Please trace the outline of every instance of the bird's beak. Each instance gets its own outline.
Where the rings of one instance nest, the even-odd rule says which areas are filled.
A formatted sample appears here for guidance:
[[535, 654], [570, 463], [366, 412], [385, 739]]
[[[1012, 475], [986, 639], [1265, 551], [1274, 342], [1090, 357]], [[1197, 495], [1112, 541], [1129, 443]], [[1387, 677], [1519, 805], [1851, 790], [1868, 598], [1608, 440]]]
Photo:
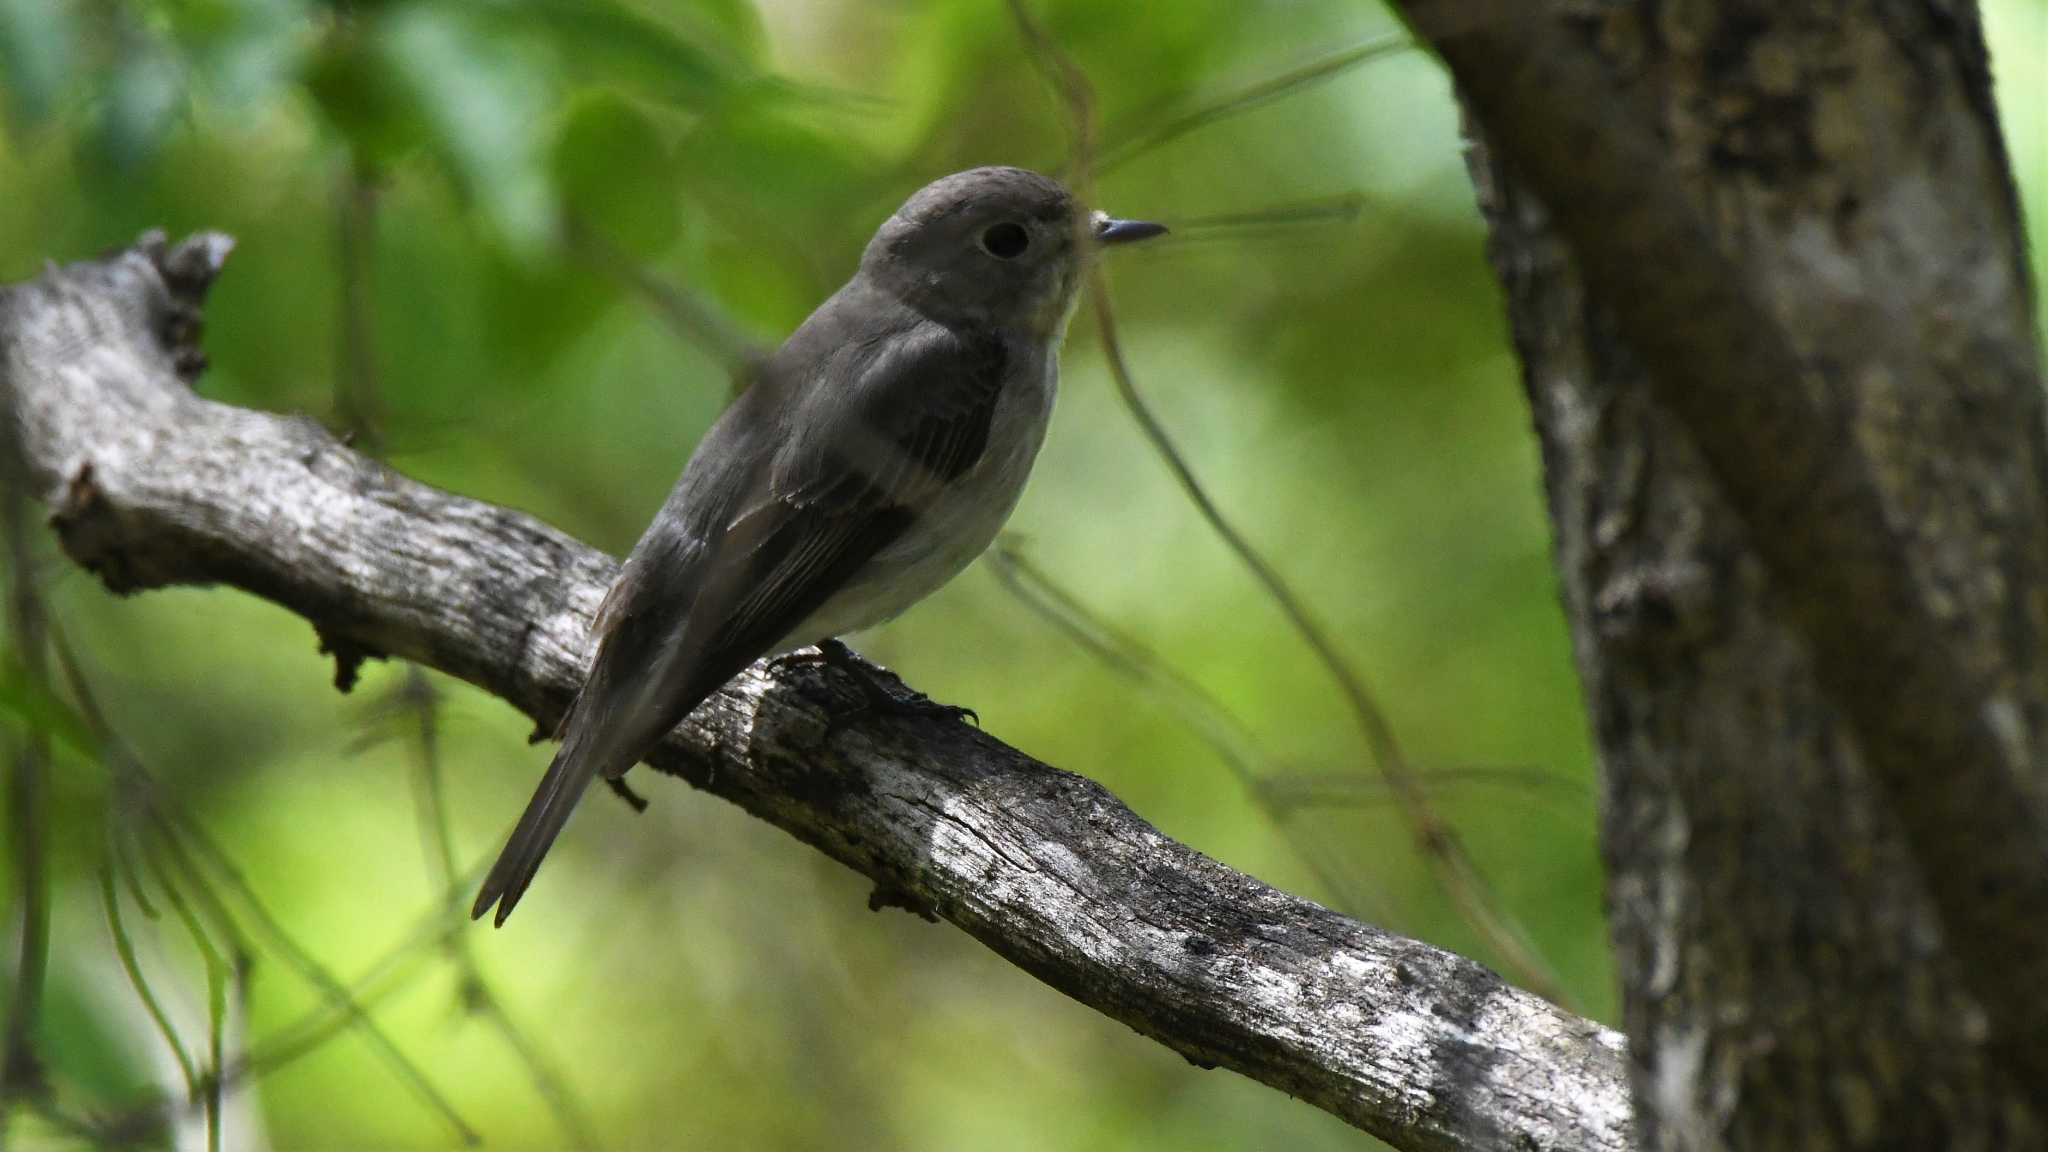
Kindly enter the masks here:
[[1165, 234], [1168, 230], [1164, 225], [1154, 222], [1113, 218], [1104, 212], [1096, 211], [1091, 218], [1091, 232], [1096, 245], [1106, 247], [1135, 242]]

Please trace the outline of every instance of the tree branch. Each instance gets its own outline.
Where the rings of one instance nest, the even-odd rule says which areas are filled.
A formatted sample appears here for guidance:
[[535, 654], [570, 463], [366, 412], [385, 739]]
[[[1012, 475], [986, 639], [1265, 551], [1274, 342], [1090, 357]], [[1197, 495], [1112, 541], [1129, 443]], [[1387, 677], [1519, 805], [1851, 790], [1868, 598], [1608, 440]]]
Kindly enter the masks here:
[[[1356, 922], [1257, 882], [1161, 835], [1092, 781], [1043, 765], [964, 725], [892, 720], [828, 732], [828, 716], [852, 694], [817, 666], [754, 667], [697, 710], [651, 761], [773, 823], [876, 881], [878, 897], [939, 915], [1045, 982], [1206, 1066], [1225, 1066], [1298, 1096], [1404, 1149], [1623, 1149], [1631, 1145], [1631, 1119], [1619, 1036], [1504, 983], [1475, 962]], [[200, 300], [230, 248], [224, 236], [202, 235], [171, 248], [157, 235], [103, 261], [62, 268], [0, 294], [0, 347], [13, 374], [30, 472], [67, 553], [122, 594], [172, 584], [229, 584], [282, 604], [310, 620], [347, 679], [366, 656], [413, 659], [485, 688], [550, 728], [581, 680], [590, 617], [616, 569], [613, 560], [525, 515], [420, 485], [347, 448], [310, 421], [241, 410], [197, 397], [186, 385], [204, 363], [196, 348]]]

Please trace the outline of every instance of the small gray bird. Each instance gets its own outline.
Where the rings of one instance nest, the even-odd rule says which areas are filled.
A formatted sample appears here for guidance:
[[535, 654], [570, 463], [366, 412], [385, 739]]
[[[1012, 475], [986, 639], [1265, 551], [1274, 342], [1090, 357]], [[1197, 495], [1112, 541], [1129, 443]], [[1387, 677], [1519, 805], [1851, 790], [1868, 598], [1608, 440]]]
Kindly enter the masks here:
[[1056, 390], [1058, 352], [1092, 249], [1160, 235], [1164, 226], [1085, 213], [1061, 183], [1030, 171], [990, 166], [945, 177], [918, 191], [877, 231], [851, 281], [816, 310], [773, 356], [701, 441], [665, 504], [633, 550], [595, 616], [597, 650], [585, 684], [560, 725], [560, 748], [475, 901], [474, 918], [497, 906], [495, 924], [504, 923], [589, 783], [622, 776], [704, 699], [757, 658], [819, 643], [829, 658], [845, 656], [834, 637], [888, 620], [942, 586], [986, 549], [1015, 506], [1044, 437]]

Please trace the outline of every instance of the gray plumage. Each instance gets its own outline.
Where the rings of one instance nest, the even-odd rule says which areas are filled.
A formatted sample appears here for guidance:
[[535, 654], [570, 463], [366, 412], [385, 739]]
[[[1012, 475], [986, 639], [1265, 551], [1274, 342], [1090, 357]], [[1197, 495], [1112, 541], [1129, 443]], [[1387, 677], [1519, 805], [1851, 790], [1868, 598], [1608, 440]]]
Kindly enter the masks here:
[[1163, 232], [1157, 225], [1084, 216], [1066, 190], [1049, 178], [1014, 168], [983, 168], [943, 178], [917, 193], [877, 231], [853, 279], [805, 320], [701, 441], [668, 499], [628, 558], [593, 623], [598, 645], [587, 680], [559, 728], [562, 745], [475, 901], [474, 917], [497, 905], [496, 924], [508, 917], [583, 791], [594, 779], [620, 777], [707, 696], [752, 661], [883, 622], [938, 588], [986, 549], [1019, 498], [1046, 430], [1056, 388], [1058, 347], [1077, 294], [1088, 249]]

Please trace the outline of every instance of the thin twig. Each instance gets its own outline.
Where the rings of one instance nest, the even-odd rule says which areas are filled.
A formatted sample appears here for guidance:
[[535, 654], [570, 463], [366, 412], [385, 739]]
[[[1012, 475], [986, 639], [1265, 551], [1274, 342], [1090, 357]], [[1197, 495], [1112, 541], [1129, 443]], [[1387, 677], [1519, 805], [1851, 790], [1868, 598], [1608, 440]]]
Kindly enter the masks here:
[[[337, 404], [361, 446], [372, 453], [381, 439], [372, 418], [382, 407], [373, 337], [370, 280], [375, 264], [373, 248], [377, 209], [368, 172], [357, 162], [344, 173], [340, 215], [344, 290], [341, 296], [344, 370], [336, 380]], [[439, 693], [419, 665], [408, 664], [396, 697], [400, 709], [415, 720], [418, 810], [431, 884], [444, 892], [454, 911], [460, 903], [453, 831], [446, 801], [439, 742]], [[446, 956], [455, 969], [464, 1007], [483, 1016], [525, 1069], [564, 1135], [579, 1150], [597, 1147], [588, 1120], [565, 1082], [543, 1057], [538, 1045], [520, 1030], [478, 968], [466, 935], [452, 932], [442, 939]]]
[[121, 918], [113, 867], [109, 861], [100, 868], [100, 886], [103, 909], [121, 967], [147, 1013], [178, 1065], [187, 1090], [188, 1098], [198, 1096], [199, 1075], [188, 1052], [141, 968], [131, 939]]
[[409, 712], [415, 721], [417, 741], [415, 763], [416, 799], [424, 859], [428, 862], [429, 882], [442, 890], [453, 881], [455, 869], [452, 826], [445, 795], [445, 783], [439, 753], [439, 692], [422, 668], [408, 664], [403, 682], [396, 693], [399, 706]]
[[1505, 912], [1464, 849], [1457, 833], [1434, 809], [1421, 788], [1389, 721], [1366, 683], [1337, 648], [1334, 640], [1280, 573], [1222, 513], [1135, 384], [1116, 334], [1116, 319], [1108, 299], [1106, 281], [1098, 268], [1090, 274], [1099, 337], [1119, 396], [1204, 521], [1246, 567], [1325, 668], [1346, 699], [1375, 762], [1382, 772], [1419, 848], [1467, 920], [1530, 990], [1567, 1007], [1571, 1005], [1553, 971], [1540, 957], [1523, 929]]
[[[462, 895], [481, 877], [486, 861], [480, 861], [449, 892], [441, 895], [417, 924], [348, 987], [350, 998], [366, 1011], [410, 985], [417, 974], [426, 970], [423, 960], [450, 935], [460, 931], [469, 921], [458, 912]], [[227, 1061], [216, 1078], [221, 1089], [228, 1090], [249, 1078], [275, 1073], [349, 1029], [351, 1018], [326, 1001], [252, 1045], [240, 1057]], [[128, 1113], [120, 1122], [129, 1127], [142, 1128], [154, 1118], [169, 1118], [169, 1104], [160, 1103]], [[235, 968], [237, 987], [241, 985], [245, 968]]]
[[[413, 975], [426, 967], [418, 962], [469, 925], [463, 900], [482, 876], [490, 858], [484, 858], [447, 889], [399, 942], [375, 961], [349, 987], [351, 997], [367, 1008], [410, 985]], [[345, 1029], [347, 1018], [324, 1004], [251, 1046], [249, 1052], [234, 1066], [242, 1074], [276, 1071]]]
[[126, 832], [125, 821], [116, 820], [109, 833], [109, 853], [111, 860], [131, 898], [146, 919], [153, 922], [159, 919], [159, 911], [149, 898], [142, 882], [142, 878], [134, 857], [134, 848]]
[[29, 1097], [27, 1109], [47, 1125], [96, 1149], [129, 1147], [139, 1142], [140, 1133], [123, 1128], [119, 1123], [98, 1122], [72, 1115], [60, 1108], [46, 1096]]
[[1367, 62], [1413, 48], [1415, 44], [1403, 34], [1391, 33], [1371, 38], [1357, 45], [1323, 56], [1279, 75], [1230, 93], [1151, 127], [1108, 142], [1101, 155], [1095, 158], [1094, 175], [1099, 177], [1192, 132], [1265, 105], [1342, 74]]
[[1019, 601], [1121, 675], [1155, 692], [1171, 706], [1249, 787], [1264, 777], [1266, 760], [1248, 729], [1223, 704], [1182, 673], [1164, 662], [1138, 641], [1116, 630], [1038, 567], [1012, 538], [1002, 537], [985, 558], [1000, 581]]
[[[208, 1063], [211, 1073], [206, 1084], [204, 1107], [208, 1152], [220, 1152], [224, 1114], [223, 1072], [225, 1057], [225, 1023], [227, 1012], [227, 993], [231, 968], [218, 962], [218, 957], [209, 955], [206, 965], [208, 992]], [[244, 969], [237, 966], [232, 969], [237, 974]]]
[[1369, 200], [1361, 192], [1349, 192], [1331, 196], [1272, 205], [1265, 208], [1192, 217], [1166, 217], [1161, 220], [1171, 228], [1169, 234], [1138, 248], [1140, 252], [1161, 243], [1180, 243], [1199, 238], [1225, 237], [1236, 239], [1249, 234], [1279, 231], [1300, 227], [1354, 222], [1359, 217]]
[[[1113, 626], [1029, 558], [1014, 537], [1004, 535], [985, 558], [1001, 584], [1025, 607], [1120, 675], [1159, 698], [1220, 757], [1261, 809], [1278, 822], [1304, 809], [1371, 807], [1394, 801], [1387, 781], [1339, 771], [1275, 771], [1246, 726], [1216, 697], [1141, 642]], [[1526, 791], [1542, 789], [1583, 800], [1585, 789], [1579, 782], [1539, 768], [1483, 765], [1432, 769], [1419, 773], [1418, 781], [1425, 789], [1477, 786]]]
[[[134, 795], [171, 866], [153, 868], [160, 890], [194, 936], [203, 956], [219, 957], [202, 925], [210, 919], [232, 943], [235, 967], [256, 948], [214, 885], [231, 892], [268, 947], [342, 1015], [403, 1082], [445, 1121], [467, 1146], [478, 1142], [474, 1131], [441, 1092], [349, 994], [338, 979], [286, 930], [256, 893], [234, 861], [190, 814], [164, 800], [146, 769], [113, 732], [77, 660], [60, 634], [52, 633], [52, 645], [80, 713], [90, 727], [116, 780]], [[200, 906], [198, 915], [184, 901], [187, 892]]]
[[[1422, 790], [1385, 713], [1359, 673], [1345, 659], [1332, 638], [1281, 574], [1221, 511], [1138, 388], [1122, 350], [1107, 279], [1098, 260], [1089, 271], [1089, 288], [1100, 341], [1118, 396], [1207, 525], [1250, 572], [1339, 686], [1418, 846], [1461, 913], [1526, 986], [1556, 1003], [1569, 1005], [1561, 985], [1520, 926], [1506, 912], [1465, 851], [1455, 830], [1437, 814]], [[1023, 0], [1009, 0], [1012, 13], [1038, 67], [1061, 97], [1074, 149], [1071, 184], [1084, 203], [1093, 203], [1095, 110], [1092, 87], [1082, 70], [1034, 17]]]
[[353, 157], [337, 176], [337, 255], [340, 276], [339, 341], [335, 387], [336, 416], [358, 447], [375, 456], [385, 447], [381, 398], [377, 382], [374, 322], [374, 250], [377, 222], [377, 191], [373, 174], [360, 157]]
[[[572, 1090], [543, 1054], [540, 1047], [517, 1025], [476, 962], [469, 934], [458, 931], [445, 934], [441, 943], [456, 971], [465, 1007], [483, 1017], [520, 1062], [565, 1137], [575, 1149], [593, 1149], [598, 1146], [591, 1124]], [[432, 866], [430, 883], [444, 895], [452, 919], [459, 924], [467, 887], [457, 869], [452, 827], [446, 803], [439, 747], [438, 711], [439, 695], [423, 670], [411, 664], [400, 696], [417, 720], [416, 764], [423, 829]]]
[[[1392, 788], [1385, 780], [1373, 780], [1339, 772], [1300, 772], [1269, 775], [1258, 780], [1258, 789], [1274, 807], [1284, 811], [1314, 807], [1362, 807], [1388, 803], [1394, 799]], [[1577, 781], [1535, 767], [1481, 766], [1434, 768], [1419, 774], [1419, 782], [1426, 788], [1480, 786], [1525, 791], [1546, 790], [1584, 800], [1585, 788]]]
[[201, 1083], [195, 1087], [194, 1098], [203, 1109], [209, 1152], [218, 1152], [223, 1101], [222, 1088], [222, 1042], [225, 1012], [225, 971], [229, 965], [215, 945], [195, 912], [167, 871], [158, 870], [159, 882], [175, 918], [182, 924], [201, 958], [207, 981], [209, 1060]]
[[339, 1012], [418, 1098], [439, 1114], [465, 1145], [473, 1146], [480, 1142], [479, 1136], [423, 1071], [405, 1055], [359, 1003], [355, 1002], [341, 982], [285, 930], [260, 900], [234, 863], [189, 816], [166, 810], [162, 830], [175, 833], [161, 838], [185, 875], [199, 875], [197, 864], [185, 850], [188, 843], [226, 889], [235, 893], [252, 923], [267, 941], [270, 952], [279, 956]]
[[[1118, 673], [1161, 698], [1217, 754], [1262, 813], [1285, 831], [1288, 812], [1270, 802], [1261, 784], [1271, 773], [1261, 766], [1267, 761], [1248, 730], [1222, 703], [1132, 639], [1117, 632], [1041, 571], [1010, 540], [1000, 540], [987, 558], [998, 579], [1021, 603]], [[1290, 842], [1342, 911], [1387, 919], [1388, 905], [1340, 855], [1297, 827]]]
[[[16, 1097], [39, 1095], [46, 1087], [36, 1047], [48, 960], [51, 879], [48, 868], [48, 768], [51, 744], [48, 723], [31, 722], [11, 760], [9, 804], [17, 853], [16, 874], [20, 895], [20, 923], [17, 962], [8, 1001], [4, 1040], [0, 1040], [0, 1126], [4, 1126], [6, 1105]], [[44, 610], [35, 576], [28, 533], [28, 473], [23, 456], [16, 403], [4, 358], [0, 358], [0, 497], [10, 575], [8, 620], [14, 657], [31, 692], [48, 697]]]
[[677, 335], [708, 353], [728, 371], [736, 393], [746, 387], [770, 351], [747, 334], [724, 310], [707, 298], [658, 275], [620, 251], [592, 229], [571, 218], [564, 222], [563, 237], [568, 252], [629, 289], [654, 309]]

